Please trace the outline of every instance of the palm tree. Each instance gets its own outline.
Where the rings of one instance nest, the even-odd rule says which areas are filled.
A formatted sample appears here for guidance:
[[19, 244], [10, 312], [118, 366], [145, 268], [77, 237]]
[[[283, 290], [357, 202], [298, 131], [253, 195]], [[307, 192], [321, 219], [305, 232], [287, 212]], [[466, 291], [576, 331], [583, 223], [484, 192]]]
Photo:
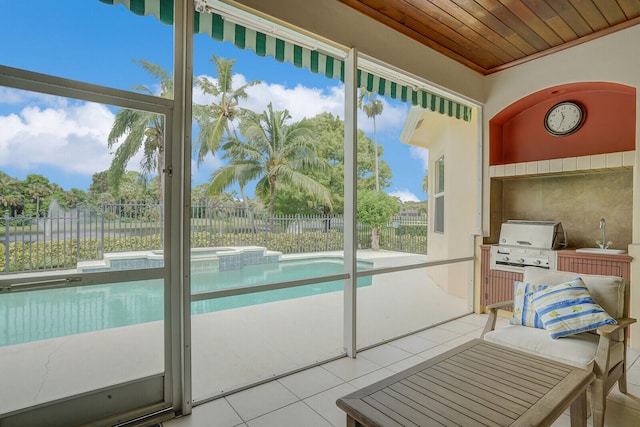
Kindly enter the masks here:
[[10, 177], [0, 170], [0, 205], [4, 207], [7, 212], [15, 211], [19, 208], [22, 208], [24, 204], [24, 198], [20, 191], [20, 184], [18, 180]]
[[378, 159], [377, 131], [376, 126], [376, 116], [382, 114], [383, 109], [383, 105], [382, 101], [376, 98], [376, 93], [361, 89], [358, 102], [358, 107], [364, 111], [368, 118], [373, 118], [374, 137], [373, 142], [374, 148], [375, 172], [375, 187], [376, 191], [379, 191], [379, 182]]
[[[162, 201], [164, 179], [163, 175], [165, 142], [165, 118], [161, 115], [145, 111], [126, 109], [121, 109], [116, 115], [114, 123], [108, 137], [108, 146], [110, 150], [118, 144], [109, 171], [109, 181], [115, 190], [118, 190], [128, 162], [142, 149], [144, 154], [140, 164], [143, 175], [150, 173], [155, 170], [160, 178], [158, 182], [158, 198]], [[170, 99], [173, 95], [173, 80], [162, 67], [141, 59], [139, 64], [160, 83], [160, 97]], [[147, 86], [137, 85], [132, 89], [150, 95], [155, 95]], [[118, 142], [125, 135], [124, 141]]]
[[247, 182], [257, 179], [256, 195], [269, 200], [269, 212], [272, 219], [274, 214], [276, 185], [281, 182], [306, 192], [312, 197], [331, 207], [331, 199], [329, 190], [312, 177], [309, 172], [315, 170], [324, 170], [329, 167], [328, 163], [317, 155], [312, 138], [313, 128], [307, 120], [291, 124], [286, 123], [291, 117], [288, 110], [274, 111], [271, 102], [263, 113], [247, 112], [240, 124], [240, 130], [244, 140], [232, 139], [222, 146], [226, 151], [224, 157], [230, 161], [229, 165], [221, 167], [211, 175], [210, 186], [213, 192], [219, 192], [235, 182]]
[[428, 193], [428, 170], [425, 170], [425, 176], [423, 177], [422, 186], [422, 191], [426, 193]]
[[49, 179], [39, 174], [29, 174], [24, 181], [26, 195], [36, 203], [35, 216], [40, 217], [40, 202], [55, 191], [51, 186]]
[[[247, 98], [246, 88], [262, 83], [258, 79], [234, 89], [232, 80], [234, 60], [230, 60], [212, 55], [211, 62], [215, 64], [216, 68], [217, 79], [213, 82], [207, 78], [198, 78], [197, 83], [204, 93], [212, 96], [217, 100], [208, 105], [194, 105], [193, 115], [200, 130], [195, 146], [199, 146], [198, 153], [198, 164], [199, 166], [208, 153], [214, 154], [219, 149], [222, 142], [238, 138], [234, 122], [245, 110], [239, 106], [239, 101]], [[249, 208], [249, 204], [244, 189], [246, 182], [238, 181], [243, 202], [250, 221], [253, 227], [253, 216]]]

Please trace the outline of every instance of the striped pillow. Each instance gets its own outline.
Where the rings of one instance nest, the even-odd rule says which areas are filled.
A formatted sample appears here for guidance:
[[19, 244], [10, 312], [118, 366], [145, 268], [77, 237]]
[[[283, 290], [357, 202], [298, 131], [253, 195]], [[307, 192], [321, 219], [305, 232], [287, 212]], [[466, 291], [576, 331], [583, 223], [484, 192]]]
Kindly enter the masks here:
[[548, 288], [548, 285], [539, 285], [514, 281], [514, 297], [513, 316], [509, 323], [512, 325], [518, 325], [543, 329], [544, 327], [541, 320], [533, 308], [529, 297], [536, 291]]
[[596, 329], [604, 324], [616, 324], [615, 320], [604, 311], [592, 298], [582, 279], [578, 278], [571, 281], [536, 292], [530, 297], [533, 307], [540, 318], [545, 328], [553, 339]]

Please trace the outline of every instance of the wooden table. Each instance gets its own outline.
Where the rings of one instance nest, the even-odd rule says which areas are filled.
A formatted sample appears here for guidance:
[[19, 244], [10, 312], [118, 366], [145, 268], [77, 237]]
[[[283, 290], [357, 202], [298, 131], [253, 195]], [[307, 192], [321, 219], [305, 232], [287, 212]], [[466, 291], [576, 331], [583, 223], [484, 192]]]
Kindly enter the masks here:
[[388, 378], [359, 390], [337, 400], [337, 405], [347, 413], [347, 426], [462, 426], [549, 426], [571, 405], [571, 427], [586, 426], [587, 410], [586, 389], [595, 376], [591, 371], [583, 370], [480, 340], [473, 340]]

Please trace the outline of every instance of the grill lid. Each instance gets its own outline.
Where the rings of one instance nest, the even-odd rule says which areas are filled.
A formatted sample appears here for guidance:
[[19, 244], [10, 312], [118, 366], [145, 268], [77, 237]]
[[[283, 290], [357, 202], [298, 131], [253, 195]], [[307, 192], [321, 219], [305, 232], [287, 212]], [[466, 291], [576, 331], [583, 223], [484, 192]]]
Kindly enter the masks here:
[[563, 248], [567, 246], [566, 238], [566, 234], [560, 221], [538, 221], [510, 220], [502, 224], [499, 241], [500, 245], [505, 245], [530, 248], [553, 249]]

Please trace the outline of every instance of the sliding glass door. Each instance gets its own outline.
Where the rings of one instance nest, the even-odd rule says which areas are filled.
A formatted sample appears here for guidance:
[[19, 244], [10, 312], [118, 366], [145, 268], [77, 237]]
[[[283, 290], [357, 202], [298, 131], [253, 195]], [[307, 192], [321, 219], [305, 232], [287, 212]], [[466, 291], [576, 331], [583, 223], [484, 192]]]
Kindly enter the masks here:
[[[179, 294], [180, 281], [171, 281], [173, 243], [168, 231], [176, 213], [170, 209], [176, 189], [170, 153], [181, 147], [174, 131], [174, 60], [174, 26], [152, 16], [137, 16], [114, 1], [71, 0], [63, 2], [37, 1], [29, 7], [18, 1], [1, 2], [0, 13], [5, 19], [0, 36], [12, 42], [0, 46], [0, 242], [0, 378], [0, 425], [76, 425], [101, 420], [98, 424], [111, 425], [151, 414], [173, 416], [175, 389], [174, 371], [181, 354], [172, 353], [180, 323]], [[174, 2], [155, 2], [163, 17], [174, 18]]]
[[[17, 101], [1, 115], [5, 153], [14, 160], [0, 175], [2, 182], [0, 230], [0, 370], [4, 385], [0, 389], [0, 425], [75, 425], [119, 414], [128, 414], [105, 420], [105, 424], [172, 407], [167, 390], [171, 384], [167, 334], [170, 327], [169, 274], [167, 226], [171, 221], [170, 200], [164, 164], [164, 153], [169, 147], [171, 101], [126, 94], [111, 90], [41, 76], [0, 67], [0, 90]], [[83, 175], [90, 177], [86, 190], [64, 185], [71, 180], [82, 182]], [[134, 165], [133, 170], [124, 170], [120, 165]], [[48, 93], [37, 91], [45, 86]]]

